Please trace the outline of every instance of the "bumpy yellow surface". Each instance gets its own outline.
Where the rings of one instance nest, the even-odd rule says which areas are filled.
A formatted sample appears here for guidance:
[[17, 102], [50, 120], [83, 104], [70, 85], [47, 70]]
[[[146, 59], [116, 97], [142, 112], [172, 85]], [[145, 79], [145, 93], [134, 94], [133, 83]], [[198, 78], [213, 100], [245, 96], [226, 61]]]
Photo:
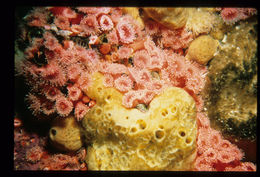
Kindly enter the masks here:
[[177, 29], [185, 26], [188, 17], [188, 13], [187, 8], [161, 8], [147, 7], [142, 9], [147, 13], [147, 15], [156, 21], [167, 27], [171, 29]]
[[219, 44], [218, 40], [213, 39], [211, 36], [207, 35], [202, 35], [200, 36], [191, 42], [190, 46], [189, 46], [187, 55], [185, 56], [187, 59], [194, 60], [199, 63], [205, 65], [207, 64], [209, 60], [213, 58], [214, 55], [217, 51]]
[[75, 151], [82, 147], [81, 135], [80, 128], [76, 121], [76, 120], [73, 116], [69, 116], [65, 118], [61, 117], [56, 118], [56, 119], [53, 124], [52, 127], [49, 132], [49, 136], [51, 140], [51, 141], [55, 147], [63, 151]]
[[96, 100], [97, 104], [88, 112], [82, 122], [86, 136], [88, 137], [87, 144], [89, 144], [86, 162], [89, 170], [191, 170], [196, 150], [196, 120], [195, 103], [193, 99], [187, 92], [182, 89], [174, 87], [167, 88], [163, 93], [155, 97], [149, 106], [149, 110], [144, 113], [134, 108], [128, 109], [122, 106], [122, 94], [113, 88], [107, 88], [103, 86], [103, 75], [99, 73], [95, 73], [92, 77], [92, 84], [85, 93], [91, 98]]

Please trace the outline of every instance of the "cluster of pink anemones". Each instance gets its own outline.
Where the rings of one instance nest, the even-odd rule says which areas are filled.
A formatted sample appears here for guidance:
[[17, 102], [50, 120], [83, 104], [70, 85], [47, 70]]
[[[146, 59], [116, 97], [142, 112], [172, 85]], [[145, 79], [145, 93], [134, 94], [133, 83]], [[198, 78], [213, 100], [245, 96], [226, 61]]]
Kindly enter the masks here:
[[69, 100], [74, 101], [76, 101], [80, 99], [83, 95], [83, 94], [80, 88], [79, 88], [75, 85], [71, 85], [73, 86], [69, 86], [67, 87], [68, 91], [68, 96]]
[[114, 85], [114, 79], [112, 75], [113, 74], [107, 74], [109, 73], [105, 74], [104, 75], [104, 79], [103, 83], [105, 87], [113, 87]]
[[[21, 62], [21, 72], [29, 82], [27, 83], [33, 87], [32, 92], [38, 92], [40, 91], [43, 96], [35, 96], [40, 99], [38, 108], [34, 102], [30, 101], [32, 110], [34, 115], [41, 113], [48, 115], [52, 114], [56, 112], [61, 116], [66, 116], [71, 113], [76, 106], [78, 101], [82, 101], [79, 95], [77, 98], [77, 93], [80, 93], [89, 86], [90, 80], [83, 72], [91, 72], [90, 69], [96, 69], [95, 65], [99, 62], [99, 56], [95, 50], [82, 48], [79, 51], [80, 46], [75, 45], [73, 41], [69, 40], [63, 40], [63, 45], [61, 45], [54, 35], [48, 30], [43, 34], [43, 38], [34, 38], [31, 46], [27, 50], [28, 54], [23, 62]], [[79, 16], [69, 8], [61, 7], [62, 8], [55, 7], [50, 9], [52, 9], [56, 18], [65, 14], [66, 20], [74, 19]], [[48, 63], [41, 66], [37, 66], [29, 60], [39, 53], [39, 47], [44, 47], [44, 52], [47, 62]], [[77, 119], [82, 118], [82, 114], [87, 110], [89, 100], [88, 102], [84, 103], [87, 106], [78, 106], [76, 114], [75, 110], [74, 113]], [[72, 90], [67, 84], [70, 82], [74, 83], [75, 87], [79, 88], [79, 90]], [[68, 95], [61, 93], [60, 89], [68, 89]], [[93, 107], [94, 103], [92, 100], [91, 104]], [[84, 111], [79, 111], [83, 109], [84, 107]]]
[[176, 29], [177, 30], [172, 30], [165, 28], [163, 28], [161, 29], [162, 37], [160, 40], [162, 46], [165, 47], [172, 48], [173, 50], [184, 49], [182, 48], [187, 48], [190, 43], [193, 39], [192, 33], [188, 31], [184, 28]]
[[62, 12], [62, 16], [63, 16], [69, 19], [73, 19], [77, 17], [77, 13], [75, 11], [68, 7], [65, 7]]
[[61, 44], [59, 44], [58, 40], [49, 32], [48, 31], [44, 33], [43, 36], [43, 37], [45, 41], [44, 42], [44, 46], [51, 51], [62, 50], [62, 48]]
[[[251, 170], [256, 168], [252, 163], [241, 163], [240, 161], [243, 155], [238, 148], [222, 138], [219, 132], [210, 128], [209, 120], [201, 111], [203, 107], [203, 100], [199, 94], [205, 83], [205, 76], [207, 68], [188, 61], [182, 56], [175, 53], [188, 46], [192, 39], [191, 33], [183, 29], [173, 30], [166, 29], [155, 22], [149, 22], [143, 32], [136, 21], [131, 16], [123, 14], [121, 8], [85, 7], [76, 8], [82, 13], [78, 13], [70, 8], [66, 7], [52, 7], [48, 9], [54, 14], [54, 23], [59, 29], [71, 31], [75, 35], [90, 37], [90, 44], [95, 44], [98, 37], [101, 33], [105, 33], [109, 44], [116, 46], [120, 44], [119, 49], [111, 53], [116, 55], [115, 60], [104, 62], [99, 60], [104, 56], [99, 54], [98, 50], [86, 49], [69, 40], [64, 40], [62, 46], [54, 35], [49, 32], [45, 32], [42, 39], [38, 39], [34, 38], [33, 43], [27, 50], [27, 61], [22, 63], [22, 73], [27, 77], [28, 83], [34, 88], [27, 98], [34, 115], [44, 112], [47, 116], [56, 112], [61, 116], [66, 116], [73, 112], [77, 120], [81, 120], [89, 109], [95, 104], [95, 101], [91, 101], [83, 92], [89, 85], [91, 81], [90, 76], [92, 72], [99, 71], [104, 74], [104, 85], [108, 87], [114, 87], [118, 90], [123, 93], [123, 97], [122, 104], [129, 109], [141, 103], [149, 104], [155, 95], [160, 94], [164, 88], [171, 86], [175, 86], [183, 88], [195, 99], [198, 113], [197, 118], [199, 130], [198, 141], [198, 156], [195, 163], [196, 170], [225, 170], [244, 169]], [[47, 30], [51, 30], [51, 26], [47, 27], [46, 13], [46, 9], [34, 10], [28, 24], [34, 26], [43, 27]], [[38, 53], [41, 46], [45, 47], [44, 53], [47, 59], [47, 65], [39, 67], [28, 61]], [[252, 8], [237, 8], [240, 14], [239, 18], [244, 19], [256, 13], [256, 10]], [[221, 15], [232, 17], [232, 9], [225, 8], [221, 9]], [[120, 63], [122, 59], [127, 59], [133, 55], [133, 62], [131, 66], [124, 63]], [[154, 42], [152, 37], [162, 31], [162, 34], [158, 40]], [[151, 72], [157, 71], [159, 78], [153, 79]], [[69, 94], [60, 93], [65, 87]], [[40, 95], [35, 93], [42, 88], [44, 88]], [[233, 11], [234, 17], [237, 11]], [[45, 17], [37, 14], [45, 14]], [[165, 47], [169, 49], [160, 49]], [[135, 47], [136, 40], [138, 43]]]
[[146, 104], [150, 103], [153, 98], [155, 95], [156, 94], [152, 91], [147, 89], [142, 89], [138, 90], [132, 90], [124, 94], [123, 98], [122, 103], [125, 107], [130, 108], [136, 107], [137, 104]]
[[37, 115], [40, 114], [41, 110], [41, 98], [38, 96], [32, 93], [30, 93], [26, 96], [26, 100], [29, 104], [29, 108], [32, 112], [33, 115]]
[[64, 86], [67, 81], [67, 77], [65, 71], [54, 61], [53, 61], [44, 66], [41, 75], [43, 80], [44, 80], [54, 86]]
[[[205, 80], [204, 80], [206, 68], [196, 64], [186, 61], [185, 57], [181, 56], [169, 51], [163, 50], [157, 47], [150, 37], [147, 37], [144, 41], [144, 49], [138, 50], [133, 53], [133, 66], [125, 66], [124, 64], [105, 62], [102, 63], [101, 72], [110, 77], [106, 77], [105, 81], [105, 85], [110, 87], [114, 86], [121, 90], [125, 95], [128, 93], [124, 90], [132, 91], [128, 88], [122, 89], [123, 84], [115, 86], [115, 75], [125, 74], [129, 75], [131, 80], [135, 83], [132, 89], [136, 91], [146, 89], [154, 93], [154, 95], [159, 94], [163, 89], [165, 84], [169, 86], [170, 85], [180, 87], [188, 90], [191, 95], [196, 98], [196, 103], [200, 108], [197, 110], [201, 110], [201, 104], [202, 105], [200, 97], [196, 95], [200, 92], [204, 85]], [[151, 71], [155, 70], [162, 75], [160, 82], [152, 80]], [[133, 94], [129, 94], [124, 99], [123, 104], [128, 106], [131, 105], [136, 105], [132, 103], [126, 104], [126, 100], [133, 102], [138, 102], [138, 99], [131, 99]], [[122, 81], [121, 81], [121, 83], [127, 83]], [[166, 52], [167, 54], [163, 53]]]
[[101, 28], [101, 30], [105, 31], [109, 31], [109, 30], [113, 29], [114, 25], [111, 19], [108, 15], [102, 15], [99, 19], [99, 24]]
[[149, 66], [150, 62], [150, 56], [148, 54], [147, 50], [143, 50], [145, 49], [137, 51], [134, 53], [133, 60], [134, 66], [138, 68], [145, 68]]
[[198, 94], [203, 88], [205, 84], [205, 77], [207, 72], [207, 68], [198, 64], [197, 63], [188, 61], [184, 56], [181, 56], [177, 54], [172, 53], [168, 53], [168, 57], [169, 59], [167, 60], [168, 64], [167, 68], [165, 68], [166, 72], [168, 72], [168, 74], [165, 73], [165, 77], [169, 76], [168, 77], [168, 81], [169, 80], [174, 84], [178, 84], [173, 86], [175, 86], [188, 89], [189, 90], [196, 94]]
[[111, 8], [109, 7], [77, 7], [78, 10], [86, 14], [90, 14], [93, 15], [98, 16], [102, 14], [108, 14], [111, 10]]
[[26, 159], [31, 162], [34, 163], [41, 160], [42, 157], [44, 152], [40, 146], [35, 146], [33, 147], [29, 150], [26, 152]]
[[55, 113], [56, 111], [55, 102], [53, 101], [51, 101], [47, 99], [42, 103], [42, 110], [43, 114], [47, 115], [51, 115]]
[[62, 15], [57, 15], [59, 16], [56, 16], [54, 20], [54, 24], [59, 28], [63, 30], [69, 30], [70, 28], [70, 22], [68, 18]]
[[121, 7], [116, 7], [111, 10], [112, 14], [111, 13], [111, 18], [114, 23], [118, 23], [120, 20], [123, 14], [122, 9]]
[[56, 104], [56, 109], [59, 115], [64, 116], [62, 117], [68, 116], [71, 112], [73, 108], [73, 104], [69, 99], [64, 96], [62, 96], [56, 99], [56, 101], [55, 106]]
[[139, 103], [143, 103], [147, 104], [151, 101], [153, 97], [161, 92], [164, 84], [163, 81], [158, 80], [160, 81], [153, 80], [150, 72], [146, 69], [145, 68], [141, 70], [134, 67], [127, 67], [122, 64], [112, 63], [104, 63], [103, 70], [100, 71], [104, 73], [104, 85], [108, 87], [114, 87], [118, 90], [124, 94], [122, 102], [125, 107], [132, 108], [130, 107], [135, 106]]
[[238, 21], [241, 20], [243, 20], [257, 13], [257, 10], [253, 8], [223, 8], [220, 13], [220, 14], [222, 18], [226, 24], [233, 24]]
[[31, 26], [43, 27], [48, 24], [47, 21], [48, 21], [47, 16], [48, 18], [48, 13], [47, 9], [46, 9], [42, 7], [40, 8], [34, 8], [31, 14], [28, 15], [24, 18], [28, 21], [28, 25]]
[[101, 65], [100, 72], [103, 73], [108, 73], [114, 75], [126, 73], [125, 74], [129, 73], [128, 72], [128, 70], [126, 66], [122, 64], [116, 63], [105, 62], [101, 63]]
[[[239, 148], [223, 138], [220, 132], [211, 128], [209, 120], [205, 113], [198, 113], [197, 116], [198, 127], [197, 146], [197, 156], [195, 162], [195, 170], [200, 171], [222, 171], [226, 170], [231, 171], [229, 170], [235, 169], [242, 165], [241, 159], [243, 158], [244, 154]], [[256, 168], [253, 163], [250, 163], [251, 168], [247, 170], [252, 170]]]
[[99, 33], [99, 27], [100, 27], [98, 23], [97, 19], [95, 15], [87, 15], [89, 16], [84, 16], [82, 20], [80, 22], [80, 26], [82, 27], [83, 31], [86, 35], [96, 35], [94, 34]]
[[133, 49], [125, 46], [121, 46], [117, 51], [117, 52], [119, 59], [126, 59], [130, 58], [131, 54], [132, 56]]
[[113, 45], [114, 44], [118, 44], [119, 42], [119, 40], [117, 34], [116, 29], [114, 29], [107, 34], [108, 43], [109, 43]]
[[83, 71], [83, 69], [80, 65], [76, 64], [72, 64], [74, 65], [71, 65], [67, 67], [67, 71], [68, 79], [72, 81], [72, 82], [76, 82], [80, 76]]
[[76, 118], [77, 118], [78, 121], [83, 119], [83, 118], [88, 111], [89, 111], [90, 107], [85, 104], [81, 101], [78, 101], [80, 102], [76, 102], [78, 103], [76, 104], [74, 113]]
[[43, 88], [43, 92], [45, 96], [48, 100], [55, 101], [56, 101], [56, 99], [62, 95], [62, 94], [59, 88], [54, 86], [47, 86]]
[[150, 83], [152, 81], [152, 77], [149, 71], [145, 68], [140, 70], [134, 67], [130, 67], [132, 68], [128, 68], [130, 77], [131, 77], [136, 84], [136, 87], [139, 88], [145, 88], [146, 86], [146, 84]]
[[132, 25], [133, 24], [131, 24], [127, 21], [120, 20], [117, 24], [116, 27], [118, 33], [119, 39], [122, 43], [128, 44], [133, 42], [136, 38], [136, 34], [134, 29]]
[[114, 85], [116, 89], [123, 93], [127, 92], [131, 90], [133, 86], [133, 82], [130, 78], [130, 77], [126, 75], [123, 75], [121, 76], [114, 81]]
[[26, 57], [26, 58], [31, 59], [33, 58], [36, 53], [37, 53], [39, 48], [43, 45], [44, 40], [40, 38], [33, 38], [31, 45], [25, 49], [24, 53]]
[[148, 20], [145, 24], [145, 30], [147, 34], [152, 35], [150, 36], [157, 35], [160, 31], [161, 25], [158, 23], [152, 20]]

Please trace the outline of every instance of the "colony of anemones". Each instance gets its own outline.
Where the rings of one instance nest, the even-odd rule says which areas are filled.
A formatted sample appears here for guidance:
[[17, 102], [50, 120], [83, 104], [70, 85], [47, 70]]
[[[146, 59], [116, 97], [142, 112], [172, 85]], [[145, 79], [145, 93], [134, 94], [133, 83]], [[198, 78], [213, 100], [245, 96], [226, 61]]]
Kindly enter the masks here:
[[[25, 57], [20, 64], [19, 73], [24, 75], [31, 90], [26, 99], [32, 112], [35, 116], [42, 114], [48, 116], [54, 114], [64, 117], [73, 114], [79, 122], [94, 104], [96, 102], [88, 98], [84, 91], [91, 83], [91, 73], [98, 71], [105, 75], [104, 86], [113, 87], [123, 94], [122, 105], [128, 108], [133, 108], [140, 104], [149, 105], [152, 99], [166, 88], [172, 86], [183, 88], [193, 97], [196, 102], [198, 114], [198, 153], [195, 165], [195, 170], [220, 170], [241, 168], [249, 170], [255, 170], [254, 165], [239, 162], [244, 155], [237, 147], [221, 137], [220, 133], [210, 127], [208, 118], [202, 113], [203, 103], [200, 93], [204, 87], [207, 68], [195, 62], [191, 62], [184, 57], [184, 51], [193, 39], [192, 33], [183, 28], [171, 30], [151, 20], [146, 23], [144, 30], [132, 16], [123, 13], [122, 8], [86, 7], [73, 8], [67, 7], [52, 7], [44, 8], [36, 8], [25, 18], [28, 26], [37, 28], [43, 31], [40, 37], [33, 37], [30, 44], [25, 50]], [[228, 9], [223, 9], [221, 13], [228, 17], [231, 12], [224, 12]]]
[[234, 23], [239, 21], [240, 20], [244, 20], [257, 13], [256, 9], [254, 8], [220, 8], [220, 14], [223, 20], [226, 24], [234, 24]]

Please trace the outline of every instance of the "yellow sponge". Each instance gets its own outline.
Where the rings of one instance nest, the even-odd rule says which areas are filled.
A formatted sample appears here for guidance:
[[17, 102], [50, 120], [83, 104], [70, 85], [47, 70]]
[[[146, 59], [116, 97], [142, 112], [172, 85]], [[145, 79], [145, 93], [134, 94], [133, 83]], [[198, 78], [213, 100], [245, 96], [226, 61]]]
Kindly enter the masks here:
[[205, 65], [209, 62], [208, 61], [214, 57], [214, 55], [217, 51], [219, 44], [218, 40], [213, 39], [210, 35], [201, 35], [193, 41], [191, 43], [188, 49], [188, 52], [186, 56], [185, 57], [190, 60], [194, 60], [199, 63]]
[[82, 122], [86, 136], [89, 137], [87, 144], [91, 144], [88, 148], [88, 153], [86, 161], [88, 165], [88, 170], [187, 170], [191, 169], [193, 163], [196, 146], [196, 112], [195, 103], [193, 99], [187, 92], [180, 88], [174, 87], [167, 88], [164, 92], [154, 98], [151, 103], [147, 112], [142, 112], [137, 109], [128, 109], [122, 106], [122, 94], [113, 88], [107, 88], [103, 86], [103, 75], [99, 73], [95, 73], [92, 77], [93, 83], [86, 92], [92, 99], [96, 99], [96, 104], [86, 115]]

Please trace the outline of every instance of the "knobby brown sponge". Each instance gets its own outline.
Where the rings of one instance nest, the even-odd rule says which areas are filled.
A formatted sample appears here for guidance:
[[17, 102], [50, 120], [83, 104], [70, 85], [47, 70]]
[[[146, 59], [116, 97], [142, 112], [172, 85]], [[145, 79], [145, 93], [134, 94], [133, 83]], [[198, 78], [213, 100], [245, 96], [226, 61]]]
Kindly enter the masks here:
[[76, 120], [73, 116], [69, 116], [65, 118], [61, 117], [57, 117], [54, 121], [52, 127], [49, 132], [49, 136], [53, 145], [57, 148], [62, 151], [75, 151], [81, 148], [82, 146], [82, 142], [80, 128], [77, 121]]

